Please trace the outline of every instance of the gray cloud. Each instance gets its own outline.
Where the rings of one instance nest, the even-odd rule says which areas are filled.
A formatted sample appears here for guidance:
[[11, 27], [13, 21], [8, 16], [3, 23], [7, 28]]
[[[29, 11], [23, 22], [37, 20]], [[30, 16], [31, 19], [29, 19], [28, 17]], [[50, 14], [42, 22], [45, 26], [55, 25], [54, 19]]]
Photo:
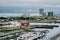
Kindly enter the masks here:
[[0, 0], [0, 6], [7, 6], [20, 7], [53, 7], [60, 8], [60, 0]]

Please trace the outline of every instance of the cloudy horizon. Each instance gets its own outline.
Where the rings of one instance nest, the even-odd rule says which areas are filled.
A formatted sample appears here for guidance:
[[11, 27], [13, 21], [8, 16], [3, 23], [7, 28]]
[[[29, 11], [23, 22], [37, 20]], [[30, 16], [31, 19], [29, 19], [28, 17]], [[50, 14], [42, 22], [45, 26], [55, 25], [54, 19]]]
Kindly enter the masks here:
[[47, 13], [50, 11], [53, 11], [55, 15], [56, 14], [60, 14], [60, 0], [0, 0], [0, 14], [2, 14], [3, 12], [4, 16], [7, 12], [8, 14], [11, 13], [22, 13], [22, 14], [27, 12], [28, 13], [35, 13], [33, 14], [38, 13], [39, 13], [39, 9], [42, 8], [44, 8], [44, 12]]
[[5, 7], [3, 6], [8, 7], [6, 6], [11, 7], [44, 7], [42, 8], [47, 7], [56, 8], [60, 8], [60, 0], [0, 0], [0, 6]]

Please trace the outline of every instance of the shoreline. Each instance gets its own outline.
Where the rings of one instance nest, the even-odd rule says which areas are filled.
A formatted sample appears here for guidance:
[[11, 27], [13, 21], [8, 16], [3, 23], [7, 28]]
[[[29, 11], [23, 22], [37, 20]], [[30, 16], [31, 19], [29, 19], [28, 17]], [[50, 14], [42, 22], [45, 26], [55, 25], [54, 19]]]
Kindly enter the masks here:
[[39, 13], [0, 13], [0, 16], [22, 16], [24, 14], [30, 14], [30, 16], [39, 16]]

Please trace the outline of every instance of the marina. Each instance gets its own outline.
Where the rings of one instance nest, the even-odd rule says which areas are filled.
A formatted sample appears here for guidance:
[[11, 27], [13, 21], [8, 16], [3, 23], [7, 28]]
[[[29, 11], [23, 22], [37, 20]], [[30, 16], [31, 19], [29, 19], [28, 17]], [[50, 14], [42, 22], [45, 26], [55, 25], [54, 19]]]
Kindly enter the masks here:
[[[42, 40], [44, 39], [44, 40], [48, 40], [49, 39], [52, 38], [52, 34], [54, 37], [55, 35], [57, 35], [57, 34], [54, 34], [55, 31], [56, 29], [56, 32], [58, 32], [60, 27], [58, 23], [56, 25], [58, 25], [59, 27], [56, 28], [55, 26], [53, 29], [46, 29], [44, 28], [43, 30], [42, 28], [32, 28], [32, 29], [28, 29], [28, 30], [26, 30], [26, 32], [25, 31], [22, 31], [21, 32], [18, 30], [19, 31], [11, 32], [11, 33], [7, 33], [8, 34], [0, 35], [0, 40], [5, 40], [5, 39], [8, 39], [11, 40], [11, 39], [14, 39], [14, 40], [36, 40], [36, 39], [41, 39], [42, 38]], [[52, 23], [52, 25], [55, 25]], [[48, 25], [51, 25], [51, 24], [48, 24]], [[47, 25], [47, 23], [45, 25]], [[53, 33], [51, 33], [53, 31]], [[47, 37], [48, 39], [46, 39]], [[41, 24], [41, 23], [40, 23]], [[1, 34], [1, 33], [0, 34]], [[54, 34], [54, 35], [53, 35]], [[49, 37], [49, 38], [48, 38]]]

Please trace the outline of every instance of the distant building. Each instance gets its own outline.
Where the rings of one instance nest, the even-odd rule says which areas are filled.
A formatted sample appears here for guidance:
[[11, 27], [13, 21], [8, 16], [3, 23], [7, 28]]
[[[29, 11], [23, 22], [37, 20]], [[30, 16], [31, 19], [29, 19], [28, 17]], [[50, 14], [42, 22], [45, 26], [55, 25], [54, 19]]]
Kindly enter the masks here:
[[41, 16], [45, 16], [46, 14], [45, 12], [44, 14], [44, 9], [42, 8], [40, 9], [39, 10], [39, 15]]
[[24, 17], [30, 17], [30, 14], [24, 13], [26, 14], [21, 15]]
[[48, 12], [48, 16], [53, 16], [53, 12]]
[[46, 16], [46, 13], [43, 13], [43, 16]]
[[0, 24], [9, 24], [9, 20], [2, 20], [4, 19], [0, 20]]

